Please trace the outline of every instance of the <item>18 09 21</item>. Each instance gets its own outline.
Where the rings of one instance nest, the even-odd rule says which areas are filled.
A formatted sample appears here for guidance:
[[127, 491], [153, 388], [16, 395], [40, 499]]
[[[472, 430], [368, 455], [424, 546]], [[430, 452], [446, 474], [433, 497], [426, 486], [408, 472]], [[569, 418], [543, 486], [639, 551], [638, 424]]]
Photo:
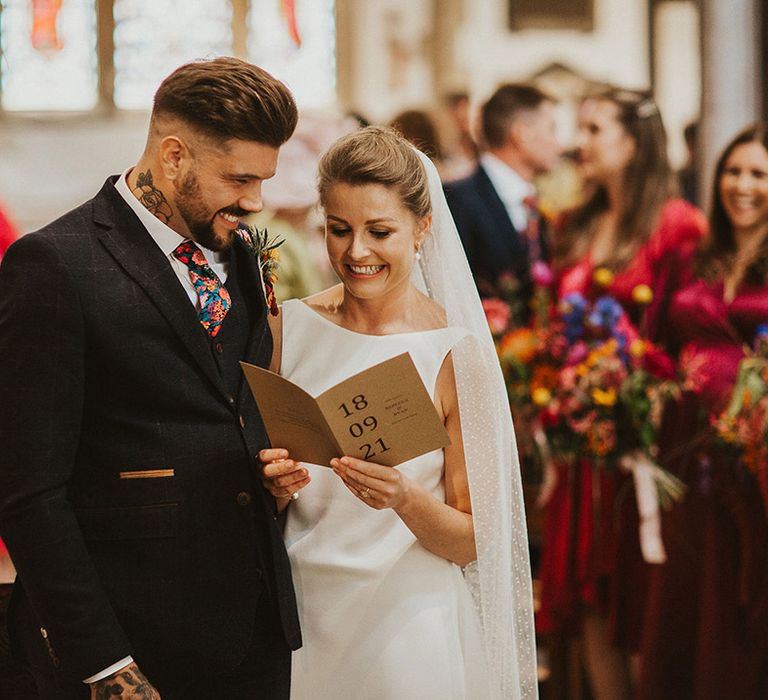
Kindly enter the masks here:
[[370, 441], [358, 446], [363, 459], [368, 460], [377, 455], [389, 450], [383, 439], [372, 434], [378, 427], [380, 421], [373, 415], [360, 416], [368, 407], [368, 403], [364, 394], [355, 395], [349, 402], [341, 403], [338, 408], [342, 413], [344, 417], [350, 419], [348, 427], [349, 433], [355, 438], [361, 438], [367, 433]]

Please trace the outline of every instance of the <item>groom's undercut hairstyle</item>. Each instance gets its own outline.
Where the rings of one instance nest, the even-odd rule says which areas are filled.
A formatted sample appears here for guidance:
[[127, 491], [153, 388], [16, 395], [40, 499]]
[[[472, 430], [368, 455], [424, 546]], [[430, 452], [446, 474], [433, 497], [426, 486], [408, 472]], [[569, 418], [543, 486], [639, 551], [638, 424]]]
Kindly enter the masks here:
[[181, 120], [203, 135], [219, 143], [232, 139], [257, 142], [278, 148], [290, 138], [296, 126], [298, 115], [294, 99], [287, 87], [267, 72], [257, 66], [233, 57], [220, 57], [215, 59], [196, 61], [182, 65], [163, 81], [155, 94], [152, 113], [152, 122], [167, 115]]
[[396, 189], [405, 207], [419, 219], [431, 213], [431, 202], [426, 172], [413, 146], [390, 127], [370, 126], [351, 133], [336, 141], [321, 158], [318, 169], [318, 184], [320, 203], [325, 206], [328, 191], [332, 185], [339, 183], [354, 185], [379, 184]]
[[509, 83], [500, 86], [482, 107], [481, 112], [481, 124], [483, 137], [488, 147], [499, 148], [506, 143], [510, 126], [517, 117], [526, 112], [530, 113], [536, 110], [545, 102], [554, 103], [554, 99], [532, 84], [518, 83]]

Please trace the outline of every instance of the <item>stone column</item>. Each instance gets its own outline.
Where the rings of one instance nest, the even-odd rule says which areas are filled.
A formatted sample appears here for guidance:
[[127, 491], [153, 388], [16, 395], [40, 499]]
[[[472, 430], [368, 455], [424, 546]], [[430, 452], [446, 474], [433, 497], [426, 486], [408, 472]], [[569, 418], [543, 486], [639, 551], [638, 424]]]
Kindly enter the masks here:
[[710, 187], [716, 161], [721, 150], [736, 132], [760, 117], [763, 68], [760, 63], [760, 0], [700, 0], [702, 25], [702, 108], [699, 135], [700, 190], [702, 203], [708, 208], [711, 196]]

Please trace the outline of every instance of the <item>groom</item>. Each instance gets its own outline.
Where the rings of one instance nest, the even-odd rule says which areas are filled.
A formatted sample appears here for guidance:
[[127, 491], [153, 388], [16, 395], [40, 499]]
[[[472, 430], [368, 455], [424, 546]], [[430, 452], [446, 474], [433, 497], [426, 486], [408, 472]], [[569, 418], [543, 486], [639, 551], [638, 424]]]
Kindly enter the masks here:
[[257, 255], [235, 233], [242, 215], [261, 210], [261, 183], [274, 174], [279, 147], [292, 135], [298, 114], [288, 88], [261, 69], [231, 57], [186, 64], [165, 79], [156, 93], [145, 151], [135, 167], [107, 181], [95, 198], [12, 246], [0, 266], [0, 532], [19, 571], [8, 618], [15, 649], [34, 675], [41, 698], [199, 698], [288, 698], [290, 651], [301, 645], [288, 559], [274, 515], [274, 499], [262, 488], [255, 459], [268, 440], [252, 397], [242, 379], [238, 360], [267, 366], [273, 348]]

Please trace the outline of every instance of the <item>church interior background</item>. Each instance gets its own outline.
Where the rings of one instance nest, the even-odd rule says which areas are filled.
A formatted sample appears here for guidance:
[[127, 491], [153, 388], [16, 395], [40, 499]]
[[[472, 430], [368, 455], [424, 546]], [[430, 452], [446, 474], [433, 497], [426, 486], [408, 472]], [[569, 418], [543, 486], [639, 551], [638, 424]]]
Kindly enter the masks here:
[[[763, 66], [768, 65], [768, 12], [760, 0], [344, 0], [0, 0], [0, 199], [21, 232], [31, 231], [93, 195], [108, 174], [123, 172], [143, 149], [151, 97], [159, 81], [176, 66], [192, 58], [228, 54], [250, 59], [285, 81], [295, 93], [301, 113], [321, 119], [353, 113], [380, 124], [405, 109], [423, 109], [438, 116], [441, 100], [450, 93], [465, 92], [476, 107], [502, 82], [532, 80], [557, 98], [562, 142], [572, 143], [575, 102], [588, 86], [606, 83], [653, 91], [669, 134], [670, 158], [681, 168], [688, 157], [682, 129], [691, 122], [700, 122], [697, 156], [703, 173], [710, 172], [715, 155], [733, 132], [751, 121], [768, 118], [768, 93]], [[532, 547], [536, 546], [536, 522], [532, 523]]]

